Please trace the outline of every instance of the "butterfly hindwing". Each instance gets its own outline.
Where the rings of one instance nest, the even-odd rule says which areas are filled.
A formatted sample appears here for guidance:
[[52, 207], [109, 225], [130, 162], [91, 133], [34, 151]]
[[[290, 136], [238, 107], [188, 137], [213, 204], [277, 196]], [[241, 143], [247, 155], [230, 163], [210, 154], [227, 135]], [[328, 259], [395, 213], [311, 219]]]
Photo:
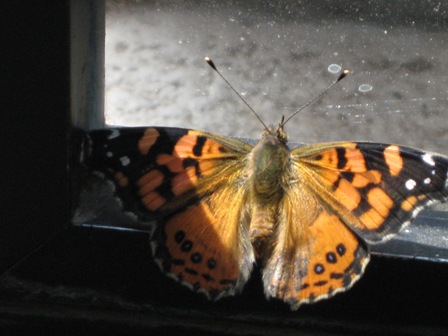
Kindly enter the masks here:
[[292, 309], [297, 309], [302, 303], [312, 303], [332, 296], [348, 289], [360, 278], [369, 260], [368, 247], [341, 220], [336, 213], [331, 213], [308, 188], [305, 181], [297, 180], [295, 185], [286, 192], [279, 209], [279, 219], [277, 231], [272, 249], [266, 256], [264, 261], [263, 278], [266, 296], [278, 298], [290, 304]]

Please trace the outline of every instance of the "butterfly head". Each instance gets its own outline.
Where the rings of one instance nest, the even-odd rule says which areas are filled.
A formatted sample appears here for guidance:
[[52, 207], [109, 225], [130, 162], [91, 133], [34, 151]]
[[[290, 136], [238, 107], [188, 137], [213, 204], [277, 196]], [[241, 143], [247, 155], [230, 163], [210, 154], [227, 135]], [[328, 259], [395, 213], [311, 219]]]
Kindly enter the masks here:
[[264, 141], [271, 139], [271, 141], [276, 143], [280, 142], [281, 143], [286, 144], [288, 140], [288, 136], [281, 125], [278, 127], [271, 126], [262, 131], [261, 137]]

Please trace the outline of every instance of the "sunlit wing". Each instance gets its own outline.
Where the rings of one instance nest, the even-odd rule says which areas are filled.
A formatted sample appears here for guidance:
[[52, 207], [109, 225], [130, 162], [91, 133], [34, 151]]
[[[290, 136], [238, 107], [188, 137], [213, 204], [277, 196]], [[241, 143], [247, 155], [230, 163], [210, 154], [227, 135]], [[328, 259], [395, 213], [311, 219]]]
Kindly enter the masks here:
[[102, 130], [90, 133], [93, 145], [90, 166], [98, 167], [115, 181], [118, 193], [124, 204], [126, 209], [135, 213], [143, 220], [157, 221], [152, 235], [151, 242], [155, 259], [164, 272], [196, 291], [202, 292], [212, 299], [231, 294], [242, 287], [249, 276], [254, 258], [247, 235], [245, 203], [246, 191], [239, 187], [245, 165], [244, 157], [249, 153], [252, 147], [240, 141], [198, 131], [174, 128], [154, 128]]
[[[331, 211], [307, 188], [306, 181], [295, 182], [293, 187], [287, 190], [279, 209], [277, 233], [273, 239], [271, 251], [264, 258], [263, 279], [266, 296], [280, 299], [291, 305], [291, 309], [297, 309], [302, 303], [313, 303], [322, 299], [328, 298], [351, 287], [360, 277], [369, 260], [368, 248], [341, 220], [337, 214]], [[299, 179], [300, 172], [296, 169], [291, 174]]]
[[301, 173], [301, 177], [306, 183], [308, 187], [326, 208], [337, 214], [343, 222], [367, 242], [376, 243], [390, 239], [412, 220], [422, 208], [434, 203], [446, 201], [448, 196], [447, 174], [448, 166], [448, 158], [440, 155], [402, 146], [373, 143], [346, 143], [342, 142], [300, 147], [292, 151], [294, 165]]

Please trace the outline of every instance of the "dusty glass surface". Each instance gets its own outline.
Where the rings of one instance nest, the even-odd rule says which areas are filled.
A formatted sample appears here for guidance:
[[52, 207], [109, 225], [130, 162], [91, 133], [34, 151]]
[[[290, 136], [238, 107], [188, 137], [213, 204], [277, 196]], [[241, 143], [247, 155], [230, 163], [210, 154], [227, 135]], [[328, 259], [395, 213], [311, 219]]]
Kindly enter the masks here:
[[[335, 86], [321, 99], [293, 118], [286, 126], [290, 141], [296, 143], [312, 143], [329, 141], [362, 140], [403, 144], [448, 154], [448, 28], [448, 4], [429, 1], [350, 2], [316, 1], [186, 1], [106, 1], [106, 122], [111, 125], [134, 126], [165, 126], [201, 129], [226, 135], [257, 139], [263, 127], [260, 122], [205, 62], [203, 56], [210, 56], [224, 75], [268, 124], [277, 124], [283, 115], [287, 116], [322, 92], [336, 78], [342, 69], [349, 69], [351, 74]], [[402, 240], [435, 248], [425, 255], [432, 259], [442, 257], [438, 248], [446, 248], [446, 212], [448, 208], [446, 203], [433, 206], [431, 210], [420, 215], [410, 230], [405, 230], [393, 243]], [[117, 213], [92, 220], [100, 211], [88, 208], [76, 222], [137, 229], [142, 227], [128, 222]], [[399, 247], [380, 245], [386, 254], [404, 255]], [[424, 255], [420, 250], [415, 254], [406, 247], [408, 255]], [[86, 201], [88, 205], [101, 203]]]
[[292, 119], [286, 128], [292, 141], [308, 143], [341, 140], [364, 140], [404, 144], [444, 153], [448, 153], [448, 55], [447, 4], [440, 2], [397, 1], [368, 3], [363, 1], [342, 3], [330, 1], [143, 1], [139, 2], [107, 2], [106, 26], [106, 121], [113, 125], [159, 125], [203, 129], [225, 135], [258, 138], [262, 126], [244, 105], [204, 61], [204, 56], [210, 56], [228, 79], [268, 124], [277, 124], [283, 115], [288, 115], [319, 93], [337, 76], [334, 72], [340, 67], [351, 71], [351, 75], [335, 87], [321, 100]]

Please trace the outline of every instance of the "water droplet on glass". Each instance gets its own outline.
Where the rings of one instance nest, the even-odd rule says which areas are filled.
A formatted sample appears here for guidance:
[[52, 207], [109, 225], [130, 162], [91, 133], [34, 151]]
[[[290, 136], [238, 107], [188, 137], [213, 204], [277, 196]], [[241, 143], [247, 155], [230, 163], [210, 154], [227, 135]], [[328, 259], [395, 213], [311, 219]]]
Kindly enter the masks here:
[[342, 69], [340, 65], [336, 64], [332, 64], [328, 66], [328, 71], [331, 73], [339, 73]]
[[367, 84], [361, 84], [358, 89], [359, 91], [364, 93], [367, 92], [371, 91], [374, 88], [371, 85]]

